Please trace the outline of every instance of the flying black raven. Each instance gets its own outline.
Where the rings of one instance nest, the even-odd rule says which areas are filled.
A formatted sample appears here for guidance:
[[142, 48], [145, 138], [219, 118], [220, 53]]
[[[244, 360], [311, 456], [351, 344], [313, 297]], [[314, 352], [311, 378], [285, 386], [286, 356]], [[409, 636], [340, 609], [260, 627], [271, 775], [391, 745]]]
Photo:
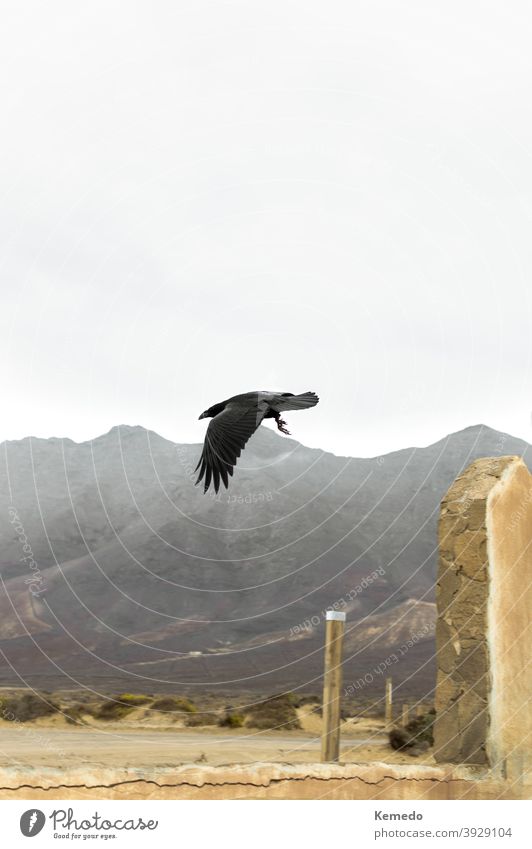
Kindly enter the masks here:
[[221, 479], [226, 489], [228, 486], [228, 475], [233, 475], [233, 468], [247, 442], [265, 418], [275, 418], [278, 430], [290, 436], [285, 422], [280, 415], [281, 411], [299, 410], [315, 406], [320, 399], [313, 391], [299, 394], [258, 391], [237, 395], [212, 406], [200, 415], [199, 419], [212, 417], [207, 430], [201, 456], [195, 470], [200, 469], [196, 485], [204, 479], [204, 493], [208, 490], [212, 479], [215, 491], [218, 492]]

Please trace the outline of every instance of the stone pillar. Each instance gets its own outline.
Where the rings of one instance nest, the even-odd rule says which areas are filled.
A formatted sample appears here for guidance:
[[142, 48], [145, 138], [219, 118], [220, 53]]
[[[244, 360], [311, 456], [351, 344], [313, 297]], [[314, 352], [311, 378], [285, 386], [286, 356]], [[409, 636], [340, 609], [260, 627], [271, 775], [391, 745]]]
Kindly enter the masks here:
[[436, 761], [487, 765], [509, 776], [522, 774], [532, 745], [532, 672], [530, 653], [532, 610], [532, 477], [519, 457], [482, 458], [474, 462], [455, 481], [442, 501], [439, 528], [439, 567], [437, 589], [438, 620], [436, 633], [438, 666], [436, 696], [435, 755]]

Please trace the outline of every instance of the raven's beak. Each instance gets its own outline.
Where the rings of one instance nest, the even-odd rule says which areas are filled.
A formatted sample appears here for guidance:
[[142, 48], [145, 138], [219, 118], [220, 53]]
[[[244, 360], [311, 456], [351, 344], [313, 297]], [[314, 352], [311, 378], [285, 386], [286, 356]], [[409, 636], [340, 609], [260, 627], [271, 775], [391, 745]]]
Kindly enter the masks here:
[[203, 413], [199, 416], [198, 420], [200, 420], [206, 417], [205, 413]]

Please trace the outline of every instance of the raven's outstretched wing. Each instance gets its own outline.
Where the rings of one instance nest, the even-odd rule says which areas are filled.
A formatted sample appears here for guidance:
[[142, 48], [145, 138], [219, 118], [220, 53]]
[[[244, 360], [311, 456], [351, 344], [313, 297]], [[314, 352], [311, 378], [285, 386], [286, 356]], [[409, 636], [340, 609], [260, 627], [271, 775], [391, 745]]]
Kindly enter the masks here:
[[283, 412], [288, 411], [293, 411], [310, 408], [314, 406], [319, 402], [319, 398], [316, 393], [309, 391], [296, 395], [289, 393], [283, 393], [274, 397], [271, 402], [271, 406], [275, 409]]
[[228, 475], [232, 475], [234, 466], [248, 440], [260, 425], [266, 411], [266, 405], [258, 402], [252, 405], [246, 404], [228, 403], [224, 410], [212, 419], [207, 430], [202, 453], [195, 471], [200, 469], [196, 485], [205, 477], [204, 492], [208, 490], [212, 479], [215, 491], [218, 492], [221, 478], [226, 488], [228, 487]]

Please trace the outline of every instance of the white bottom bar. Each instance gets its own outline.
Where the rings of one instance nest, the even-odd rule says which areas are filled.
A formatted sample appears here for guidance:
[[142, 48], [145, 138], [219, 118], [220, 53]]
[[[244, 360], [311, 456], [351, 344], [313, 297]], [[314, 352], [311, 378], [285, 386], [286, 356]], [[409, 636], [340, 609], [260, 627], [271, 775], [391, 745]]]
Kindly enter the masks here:
[[[522, 849], [529, 844], [530, 801], [330, 801], [320, 805], [314, 801], [273, 801], [266, 805], [258, 801], [71, 801], [0, 801], [3, 843], [7, 847], [30, 846], [43, 847], [78, 844], [83, 845], [181, 847], [232, 847], [251, 846], [255, 849], [269, 849], [273, 846], [319, 847], [336, 843], [348, 849], [371, 847], [467, 847], [485, 845]], [[21, 831], [19, 823], [23, 814], [27, 824], [34, 810], [45, 815], [45, 823], [32, 845]], [[121, 828], [127, 820], [134, 826], [140, 820], [146, 825], [131, 829]], [[34, 817], [37, 823], [42, 822], [42, 814]], [[106, 821], [114, 826], [101, 827]]]

